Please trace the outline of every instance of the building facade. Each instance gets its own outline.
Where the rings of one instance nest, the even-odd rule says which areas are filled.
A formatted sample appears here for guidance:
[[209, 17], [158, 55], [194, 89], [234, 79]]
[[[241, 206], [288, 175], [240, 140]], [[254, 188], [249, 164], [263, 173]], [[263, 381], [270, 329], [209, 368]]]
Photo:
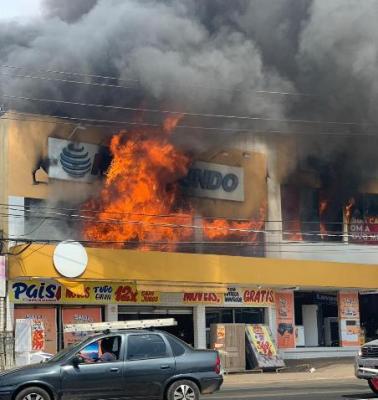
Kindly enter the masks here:
[[[129, 245], [106, 246], [83, 239], [79, 231], [82, 215], [72, 211], [72, 204], [83, 204], [101, 185], [103, 172], [109, 164], [101, 149], [107, 148], [110, 135], [99, 128], [79, 130], [74, 126], [52, 118], [23, 116], [8, 119], [6, 114], [0, 121], [2, 158], [0, 164], [1, 194], [3, 212], [2, 227], [6, 268], [7, 291], [4, 295], [3, 330], [13, 330], [15, 319], [28, 318], [44, 321], [46, 332], [45, 350], [53, 353], [80, 338], [61, 333], [64, 323], [127, 320], [172, 316], [179, 322], [172, 332], [198, 348], [210, 347], [210, 325], [214, 323], [264, 324], [269, 326], [284, 358], [303, 358], [349, 356], [355, 353], [361, 341], [361, 325], [368, 321], [361, 320], [360, 306], [367, 309], [378, 283], [378, 267], [375, 261], [374, 217], [375, 181], [369, 178], [356, 189], [364, 204], [370, 201], [372, 212], [362, 216], [358, 212], [358, 200], [353, 204], [354, 216], [347, 214], [350, 209], [342, 205], [323, 218], [323, 199], [332, 204], [315, 169], [298, 168], [300, 145], [295, 137], [284, 138], [244, 135], [237, 135], [216, 146], [209, 146], [203, 151], [197, 150], [182, 189], [191, 200], [193, 233], [190, 239], [169, 248], [134, 248]], [[57, 244], [67, 240], [82, 241], [88, 259], [83, 274], [74, 278], [61, 275], [53, 261]], [[84, 153], [82, 168], [72, 170], [69, 158]], [[374, 335], [374, 326], [364, 327], [368, 335]]]

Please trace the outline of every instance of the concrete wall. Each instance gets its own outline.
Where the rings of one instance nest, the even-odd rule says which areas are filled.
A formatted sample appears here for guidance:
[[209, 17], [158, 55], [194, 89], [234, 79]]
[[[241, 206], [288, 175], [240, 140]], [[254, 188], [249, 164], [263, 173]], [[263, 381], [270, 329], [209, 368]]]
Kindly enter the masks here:
[[329, 261], [353, 263], [359, 263], [377, 265], [378, 263], [378, 246], [372, 245], [362, 245], [343, 243], [306, 243], [294, 242], [290, 243], [286, 242], [282, 242], [280, 246], [282, 252], [280, 258], [300, 260], [312, 260]]

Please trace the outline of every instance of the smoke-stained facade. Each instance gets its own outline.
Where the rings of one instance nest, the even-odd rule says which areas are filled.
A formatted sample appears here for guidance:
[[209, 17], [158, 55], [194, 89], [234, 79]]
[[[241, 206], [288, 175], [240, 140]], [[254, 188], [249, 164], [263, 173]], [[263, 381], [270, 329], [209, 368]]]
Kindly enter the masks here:
[[[292, 0], [277, 1], [235, 1], [231, 5], [223, 1], [204, 2], [192, 1], [89, 1], [72, 3], [46, 0], [43, 20], [20, 25], [14, 22], [1, 22], [0, 60], [2, 77], [0, 91], [1, 100], [9, 109], [73, 117], [132, 122], [142, 117], [134, 111], [22, 99], [18, 97], [147, 109], [160, 109], [201, 114], [209, 113], [246, 116], [253, 119], [210, 118], [197, 115], [185, 116], [181, 124], [210, 128], [219, 127], [219, 131], [182, 129], [182, 141], [191, 147], [203, 142], [202, 137], [212, 132], [220, 138], [246, 128], [254, 132], [295, 132], [303, 138], [303, 157], [315, 155], [322, 164], [343, 156], [342, 181], [350, 181], [351, 171], [358, 175], [376, 168], [374, 151], [358, 138], [366, 134], [375, 142], [376, 104], [375, 70], [377, 66], [375, 21], [378, 10], [374, 0], [365, 1], [362, 5], [357, 1], [338, 1], [330, 3], [324, 0], [296, 2]], [[167, 114], [143, 112], [143, 122], [161, 122]], [[46, 73], [45, 70], [69, 72], [68, 74]], [[24, 67], [19, 71], [3, 65]], [[86, 84], [66, 82], [79, 81]]]
[[[43, 18], [20, 25], [11, 21], [0, 23], [0, 102], [8, 110], [0, 121], [9, 168], [4, 168], [2, 201], [13, 207], [10, 222], [3, 231], [15, 237], [39, 241], [84, 240], [94, 264], [114, 286], [121, 273], [123, 281], [139, 279], [134, 290], [152, 292], [157, 304], [169, 314], [169, 307], [190, 316], [181, 319], [187, 330], [195, 317], [197, 327], [188, 340], [206, 347], [206, 323], [225, 317], [231, 306], [222, 301], [222, 289], [234, 294], [267, 289], [290, 304], [291, 315], [274, 317], [283, 301], [260, 305], [243, 301], [232, 308], [233, 321], [255, 308], [254, 321], [269, 325], [291, 358], [301, 352], [295, 346], [339, 347], [347, 342], [351, 352], [359, 344], [359, 318], [353, 320], [354, 331], [346, 331], [346, 318], [340, 321], [341, 299], [356, 298], [358, 290], [372, 289], [376, 282], [375, 251], [378, 212], [375, 105], [377, 94], [375, 75], [377, 64], [376, 18], [378, 7], [375, 1], [284, 0], [224, 1], [156, 1], [108, 0], [72, 2], [45, 0]], [[32, 278], [54, 271], [36, 247], [29, 258], [19, 258]], [[102, 304], [105, 318], [129, 318], [130, 312], [142, 316], [139, 303]], [[175, 285], [184, 291], [184, 282], [192, 284], [188, 302], [169, 295]], [[323, 324], [304, 317], [317, 310]], [[56, 154], [49, 154], [49, 140], [57, 140]], [[70, 294], [70, 305], [89, 303]], [[118, 261], [123, 257], [130, 261], [126, 273]], [[163, 288], [156, 282], [159, 270], [165, 280]], [[90, 288], [94, 287], [94, 275], [85, 278]], [[21, 279], [15, 262], [13, 280]], [[41, 263], [41, 275], [36, 272], [37, 261]], [[75, 175], [80, 174], [82, 183], [75, 182]], [[197, 299], [214, 299], [198, 304]], [[167, 271], [176, 271], [167, 280]], [[293, 329], [282, 329], [289, 323]]]

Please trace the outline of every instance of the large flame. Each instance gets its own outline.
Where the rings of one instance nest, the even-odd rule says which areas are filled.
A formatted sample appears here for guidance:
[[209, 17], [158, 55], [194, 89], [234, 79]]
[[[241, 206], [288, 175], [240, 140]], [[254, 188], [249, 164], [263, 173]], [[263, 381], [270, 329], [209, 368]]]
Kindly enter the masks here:
[[99, 241], [113, 241], [121, 247], [127, 242], [135, 242], [138, 247], [150, 248], [149, 243], [160, 243], [162, 249], [173, 249], [176, 242], [193, 236], [192, 228], [188, 227], [192, 225], [192, 213], [189, 207], [179, 203], [181, 199], [179, 195], [180, 191], [178, 183], [179, 179], [186, 175], [191, 159], [169, 142], [170, 134], [177, 124], [179, 117], [167, 119], [162, 129], [135, 130], [131, 132], [125, 131], [114, 136], [111, 141], [110, 148], [113, 158], [105, 179], [104, 186], [98, 199], [91, 200], [89, 204], [84, 205], [86, 209], [103, 210], [95, 214], [95, 220], [90, 220], [85, 224], [84, 233], [87, 239]]
[[223, 219], [208, 220], [204, 218], [201, 227], [194, 227], [194, 213], [190, 204], [182, 195], [178, 181], [186, 176], [192, 159], [170, 142], [171, 133], [182, 116], [177, 115], [166, 120], [161, 129], [140, 129], [120, 132], [112, 138], [110, 148], [113, 158], [106, 175], [104, 185], [99, 197], [91, 200], [85, 205], [87, 221], [84, 225], [84, 235], [88, 240], [108, 244], [112, 242], [115, 247], [134, 246], [141, 249], [175, 250], [180, 243], [194, 241], [194, 229], [202, 229], [204, 240], [234, 239], [247, 242], [255, 241], [260, 230], [264, 227], [265, 207], [261, 208], [258, 221], [230, 221]]

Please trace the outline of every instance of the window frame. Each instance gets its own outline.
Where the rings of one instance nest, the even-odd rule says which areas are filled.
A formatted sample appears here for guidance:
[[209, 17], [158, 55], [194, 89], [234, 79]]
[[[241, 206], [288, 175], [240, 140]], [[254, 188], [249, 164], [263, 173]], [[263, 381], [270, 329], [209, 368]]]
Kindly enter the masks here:
[[[171, 358], [173, 357], [172, 350], [169, 344], [169, 343], [163, 334], [155, 332], [146, 332], [144, 333], [130, 333], [128, 334], [125, 342], [126, 342], [124, 357], [124, 358], [126, 362], [136, 362], [141, 361], [162, 359], [167, 358]], [[134, 358], [130, 359], [128, 354], [129, 346], [129, 341], [130, 337], [135, 336], [147, 336], [145, 335], [150, 335], [157, 336], [162, 340], [165, 345], [166, 349], [166, 352], [164, 356], [158, 357], [152, 357]]]
[[[173, 357], [175, 358], [180, 357], [187, 354], [191, 349], [191, 346], [182, 340], [173, 335], [168, 333], [164, 338], [169, 345], [169, 347]], [[184, 351], [182, 354], [176, 355], [172, 345], [171, 341], [173, 342], [182, 348]]]
[[80, 347], [73, 355], [73, 357], [77, 356], [84, 349], [92, 344], [100, 341], [106, 339], [119, 337], [120, 339], [120, 346], [118, 359], [114, 361], [97, 362], [91, 363], [81, 363], [79, 364], [80, 366], [85, 365], [102, 365], [106, 364], [122, 362], [124, 361], [125, 353], [125, 347], [124, 343], [125, 343], [124, 335], [120, 334], [111, 334], [113, 335], [109, 335], [95, 338], [94, 340], [88, 341], [85, 345]]

